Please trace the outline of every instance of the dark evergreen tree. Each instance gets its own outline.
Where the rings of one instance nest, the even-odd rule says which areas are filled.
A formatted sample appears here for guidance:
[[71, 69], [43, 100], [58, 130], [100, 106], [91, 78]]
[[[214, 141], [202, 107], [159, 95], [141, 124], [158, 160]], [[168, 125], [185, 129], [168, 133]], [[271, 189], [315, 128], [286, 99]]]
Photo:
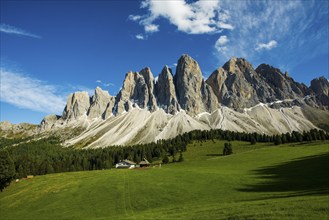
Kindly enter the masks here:
[[250, 143], [252, 144], [250, 145], [255, 145], [256, 143], [256, 139], [253, 137], [251, 137]]
[[230, 143], [226, 143], [228, 142], [224, 143], [223, 155], [226, 156], [224, 155], [229, 155], [233, 153], [232, 146], [232, 144]]
[[15, 167], [14, 163], [7, 150], [1, 150], [0, 153], [0, 191], [2, 192], [3, 189], [8, 186], [13, 179], [15, 175]]
[[279, 145], [282, 144], [281, 136], [280, 135], [276, 135], [274, 143], [275, 145]]

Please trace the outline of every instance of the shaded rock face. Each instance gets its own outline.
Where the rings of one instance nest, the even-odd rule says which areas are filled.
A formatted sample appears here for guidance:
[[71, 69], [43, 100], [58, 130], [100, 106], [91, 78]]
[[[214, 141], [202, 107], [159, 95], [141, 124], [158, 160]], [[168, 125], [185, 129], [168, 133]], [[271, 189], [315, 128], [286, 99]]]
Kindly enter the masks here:
[[180, 110], [180, 106], [177, 100], [176, 95], [176, 91], [172, 74], [172, 70], [166, 66], [165, 66], [158, 77], [158, 80], [155, 86], [155, 92], [157, 99], [159, 107], [164, 109], [167, 113], [172, 114], [174, 114]]
[[115, 97], [111, 96], [107, 104], [104, 113], [103, 111], [102, 117], [103, 119], [107, 119], [109, 117], [113, 115], [113, 109], [115, 105]]
[[321, 76], [323, 77], [316, 78], [311, 81], [310, 89], [316, 94], [318, 95], [322, 94], [326, 96], [329, 96], [329, 84], [328, 80], [325, 77]]
[[256, 72], [263, 77], [263, 78], [265, 82], [270, 88], [274, 93], [275, 94], [271, 93], [271, 96], [276, 98], [280, 100], [287, 99], [291, 99], [305, 96], [307, 91], [307, 87], [305, 85], [295, 82], [292, 78], [288, 76], [288, 73], [284, 74], [278, 69], [266, 64], [261, 64], [256, 68]]
[[211, 87], [204, 82], [200, 68], [197, 62], [193, 59], [187, 55], [183, 55], [179, 60], [174, 78], [174, 82], [176, 90], [177, 95], [177, 99], [181, 107], [188, 112], [193, 115], [203, 112], [212, 112], [218, 108], [218, 104], [217, 99], [213, 92]]
[[311, 82], [310, 89], [311, 91], [309, 92], [314, 93], [314, 94], [316, 98], [316, 102], [321, 106], [323, 106], [327, 108], [328, 110], [329, 106], [329, 84], [328, 80], [324, 77], [322, 75], [322, 77], [314, 79]]
[[[99, 86], [95, 89], [95, 93], [92, 99], [90, 107], [88, 111], [88, 117], [91, 118], [103, 117], [103, 115], [108, 106], [108, 105], [112, 105], [108, 102], [111, 102], [111, 98], [112, 98], [107, 91], [102, 90]], [[113, 103], [113, 100], [112, 101]], [[111, 110], [112, 112], [112, 109]]]
[[74, 93], [69, 95], [67, 102], [67, 104], [63, 112], [62, 117], [64, 119], [69, 119], [67, 120], [73, 119], [77, 119], [81, 116], [87, 113], [90, 106], [90, 98], [87, 92], [76, 92]]
[[219, 68], [213, 72], [206, 82], [211, 86], [220, 103], [224, 105], [235, 109], [240, 110], [254, 106], [260, 102], [267, 103], [279, 100], [302, 98], [307, 95], [309, 90], [306, 85], [296, 82], [289, 76], [287, 72], [283, 73], [278, 69], [266, 64], [260, 64], [255, 71], [251, 64], [242, 58], [232, 58], [220, 68]]

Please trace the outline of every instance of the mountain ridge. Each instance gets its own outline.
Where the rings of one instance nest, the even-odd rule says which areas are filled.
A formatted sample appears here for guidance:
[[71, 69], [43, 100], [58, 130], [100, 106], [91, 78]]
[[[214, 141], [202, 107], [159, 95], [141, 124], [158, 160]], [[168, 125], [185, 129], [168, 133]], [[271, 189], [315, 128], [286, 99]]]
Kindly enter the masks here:
[[[138, 72], [128, 72], [125, 77], [122, 88], [116, 96], [112, 96], [98, 86], [95, 90], [95, 94], [91, 97], [85, 92], [76, 92], [69, 95], [66, 105], [61, 116], [51, 115], [45, 117], [40, 124], [38, 133], [64, 129], [84, 128], [81, 134], [66, 141], [66, 145], [83, 145], [83, 147], [102, 147], [117, 144], [134, 144], [154, 141], [164, 138], [170, 138], [181, 133], [196, 129], [223, 129], [248, 132], [271, 133], [290, 132], [294, 130], [302, 131], [318, 127], [311, 122], [317, 121], [317, 116], [310, 113], [304, 115], [303, 111], [312, 111], [318, 109], [321, 115], [328, 115], [329, 101], [329, 82], [324, 76], [312, 80], [309, 87], [301, 83], [295, 82], [287, 72], [283, 73], [278, 69], [266, 64], [261, 64], [255, 69], [245, 58], [232, 58], [212, 73], [207, 80], [203, 79], [202, 73], [197, 61], [188, 55], [183, 54], [178, 61], [175, 74], [168, 66], [164, 66], [156, 81], [149, 67], [144, 68]], [[126, 122], [121, 123], [118, 118]], [[111, 138], [107, 138], [110, 134]]]

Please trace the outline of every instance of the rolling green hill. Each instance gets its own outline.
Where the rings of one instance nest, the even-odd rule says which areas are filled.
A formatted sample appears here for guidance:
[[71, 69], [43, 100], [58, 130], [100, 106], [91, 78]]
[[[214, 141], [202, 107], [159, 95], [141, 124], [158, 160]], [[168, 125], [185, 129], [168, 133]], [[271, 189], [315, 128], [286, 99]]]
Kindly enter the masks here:
[[329, 142], [316, 142], [304, 144], [294, 144], [275, 146], [268, 144], [260, 144], [252, 145], [246, 142], [232, 142], [234, 154], [229, 156], [220, 156], [224, 142], [220, 141], [215, 142], [209, 141], [204, 143], [196, 142], [189, 145], [184, 155], [184, 162], [165, 165], [148, 169], [88, 171], [37, 176], [32, 179], [22, 180], [17, 183], [13, 183], [0, 194], [0, 219], [175, 219], [329, 219]]

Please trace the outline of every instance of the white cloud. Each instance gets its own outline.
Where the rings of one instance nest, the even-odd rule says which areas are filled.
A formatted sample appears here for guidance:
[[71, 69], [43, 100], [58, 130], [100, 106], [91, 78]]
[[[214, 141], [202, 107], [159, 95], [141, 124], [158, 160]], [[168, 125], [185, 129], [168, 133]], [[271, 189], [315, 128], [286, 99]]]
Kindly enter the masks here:
[[224, 35], [220, 36], [220, 37], [216, 42], [215, 46], [222, 46], [228, 43], [229, 41], [229, 40], [226, 35]]
[[159, 31], [159, 25], [155, 24], [158, 18], [163, 18], [168, 20], [172, 24], [176, 26], [179, 31], [184, 32], [190, 34], [202, 34], [215, 33], [219, 32], [223, 29], [233, 30], [234, 26], [226, 22], [229, 17], [229, 13], [226, 11], [221, 11], [219, 5], [219, 0], [205, 1], [198, 1], [191, 3], [186, 2], [185, 0], [169, 1], [146, 0], [141, 3], [141, 8], [144, 8], [148, 10], [148, 14], [142, 16], [138, 15], [130, 15], [130, 20], [134, 20], [132, 18], [136, 16], [141, 19], [134, 21], [139, 21], [139, 24], [143, 26], [146, 32], [152, 32]]
[[144, 40], [144, 36], [141, 34], [139, 34], [135, 36], [136, 38], [140, 40]]
[[159, 30], [159, 25], [149, 24], [148, 24], [144, 26], [144, 29], [146, 33], [152, 33], [160, 31]]
[[21, 36], [25, 36], [35, 38], [39, 38], [40, 40], [41, 36], [33, 34], [21, 29], [5, 24], [0, 24], [0, 32], [6, 33], [8, 34], [12, 34]]
[[102, 81], [101, 80], [97, 80], [94, 82], [98, 83], [102, 83]]
[[216, 40], [215, 46], [216, 50], [223, 53], [226, 53], [228, 49], [225, 45], [229, 42], [229, 40], [227, 36], [226, 35], [222, 35], [222, 37], [221, 35], [217, 41]]
[[133, 21], [137, 21], [141, 19], [142, 17], [139, 15], [129, 15], [128, 19]]
[[261, 50], [265, 49], [266, 50], [270, 50], [276, 47], [277, 46], [277, 42], [274, 40], [272, 40], [267, 43], [261, 43], [257, 44], [257, 46], [255, 50]]
[[226, 23], [225, 23], [221, 21], [219, 21], [217, 25], [219, 28], [224, 29], [233, 30], [234, 29], [233, 25]]
[[1, 101], [14, 105], [18, 107], [46, 113], [56, 113], [58, 114], [62, 112], [66, 103], [66, 97], [57, 93], [58, 92], [56, 87], [45, 82], [26, 76], [22, 74], [1, 68], [0, 71], [1, 81], [0, 86]]

